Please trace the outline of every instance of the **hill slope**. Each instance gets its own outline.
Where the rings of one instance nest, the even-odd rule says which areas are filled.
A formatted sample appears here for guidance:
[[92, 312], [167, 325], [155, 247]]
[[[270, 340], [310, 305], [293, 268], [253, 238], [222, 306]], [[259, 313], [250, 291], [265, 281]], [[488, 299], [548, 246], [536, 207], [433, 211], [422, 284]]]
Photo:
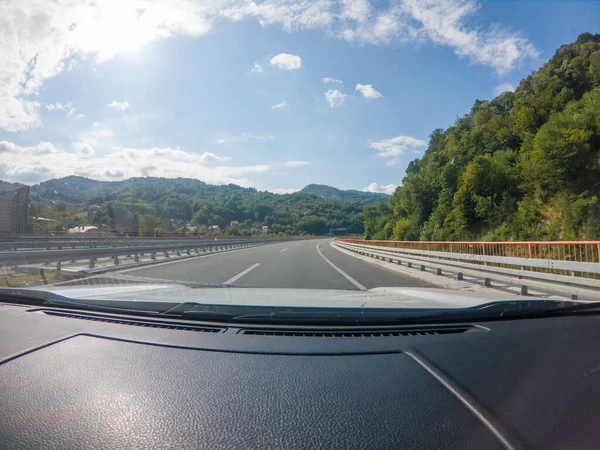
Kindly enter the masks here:
[[348, 202], [356, 202], [373, 205], [377, 204], [378, 201], [388, 201], [389, 195], [381, 193], [364, 192], [355, 190], [341, 190], [327, 185], [309, 184], [299, 191], [299, 193], [311, 194], [325, 199], [338, 200]]
[[135, 178], [114, 182], [98, 181], [80, 177], [72, 176], [43, 182], [31, 188], [32, 214], [57, 220], [56, 229], [63, 229], [79, 225], [95, 225], [106, 224], [115, 230], [152, 232], [156, 231], [171, 232], [179, 230], [188, 223], [199, 226], [202, 234], [207, 232], [205, 226], [218, 225], [225, 229], [235, 220], [240, 224], [227, 231], [242, 234], [255, 233], [257, 225], [264, 224], [270, 227], [271, 232], [293, 235], [302, 234], [326, 234], [330, 228], [345, 227], [352, 233], [363, 233], [363, 205], [320, 198], [307, 194], [298, 193], [281, 195], [233, 185], [221, 186], [210, 185], [196, 179]]
[[385, 239], [457, 240], [486, 239], [490, 240], [575, 239], [599, 239], [600, 234], [600, 35], [584, 33], [574, 43], [562, 46], [544, 66], [521, 82], [515, 92], [504, 93], [490, 101], [476, 101], [471, 111], [446, 130], [439, 129], [432, 132], [428, 148], [423, 157], [410, 163], [402, 184], [383, 208], [366, 211], [366, 237]]

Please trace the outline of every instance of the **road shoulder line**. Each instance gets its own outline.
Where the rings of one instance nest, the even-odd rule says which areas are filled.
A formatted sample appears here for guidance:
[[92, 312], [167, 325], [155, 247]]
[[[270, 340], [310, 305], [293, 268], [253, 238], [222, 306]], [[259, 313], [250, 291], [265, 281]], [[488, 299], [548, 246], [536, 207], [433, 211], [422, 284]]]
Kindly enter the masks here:
[[326, 257], [324, 256], [319, 247], [320, 243], [316, 246], [317, 251], [322, 258], [332, 267], [349, 281], [360, 290], [366, 291], [367, 289], [366, 287], [361, 284], [334, 264]]
[[377, 267], [411, 278], [424, 281], [438, 286], [442, 288], [456, 290], [463, 290], [468, 288], [473, 284], [464, 281], [462, 282], [440, 277], [429, 273], [425, 273], [393, 264], [380, 260], [376, 260], [372, 258], [354, 253], [344, 248], [336, 246], [332, 240], [329, 246], [339, 252]]

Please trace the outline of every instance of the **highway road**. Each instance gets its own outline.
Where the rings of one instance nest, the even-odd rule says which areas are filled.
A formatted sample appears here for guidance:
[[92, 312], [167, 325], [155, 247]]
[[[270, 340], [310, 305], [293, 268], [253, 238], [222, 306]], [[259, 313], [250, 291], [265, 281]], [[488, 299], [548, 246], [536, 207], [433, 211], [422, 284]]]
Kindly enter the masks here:
[[297, 288], [363, 290], [378, 287], [400, 286], [405, 287], [435, 287], [423, 281], [407, 277], [343, 253], [330, 245], [331, 239], [309, 240], [281, 242], [258, 247], [236, 250], [224, 253], [195, 257], [179, 261], [170, 261], [144, 267], [127, 269], [118, 272], [124, 275], [170, 280], [224, 284], [239, 286], [270, 288]]

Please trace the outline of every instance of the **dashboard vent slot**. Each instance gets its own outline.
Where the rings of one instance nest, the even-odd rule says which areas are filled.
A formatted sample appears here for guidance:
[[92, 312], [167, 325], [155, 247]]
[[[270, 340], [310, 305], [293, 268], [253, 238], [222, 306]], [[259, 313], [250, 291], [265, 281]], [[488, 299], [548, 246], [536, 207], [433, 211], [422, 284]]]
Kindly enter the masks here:
[[188, 331], [214, 333], [219, 333], [224, 332], [224, 328], [199, 326], [191, 326], [180, 324], [176, 324], [165, 322], [159, 322], [131, 319], [125, 319], [89, 314], [78, 314], [53, 311], [42, 311], [47, 315], [66, 318], [86, 320], [91, 321], [126, 325], [150, 328], [154, 328], [181, 331]]
[[399, 329], [388, 329], [358, 330], [354, 331], [348, 330], [292, 330], [270, 329], [244, 329], [240, 331], [241, 334], [257, 336], [278, 336], [301, 337], [333, 337], [352, 338], [375, 337], [396, 337], [400, 336], [404, 337], [415, 336], [432, 336], [450, 334], [457, 334], [472, 331], [477, 331], [482, 329], [470, 326], [457, 326], [455, 327], [435, 327], [421, 328]]

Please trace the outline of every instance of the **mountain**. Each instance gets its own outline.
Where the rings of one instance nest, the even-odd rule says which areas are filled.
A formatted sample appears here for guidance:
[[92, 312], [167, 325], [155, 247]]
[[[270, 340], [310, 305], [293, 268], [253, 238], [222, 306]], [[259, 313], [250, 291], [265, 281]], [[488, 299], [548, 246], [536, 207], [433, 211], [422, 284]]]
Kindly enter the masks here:
[[[47, 181], [31, 187], [31, 217], [39, 216], [57, 220], [45, 231], [58, 231], [81, 225], [106, 225], [113, 230], [155, 232], [179, 232], [188, 224], [198, 226], [201, 234], [207, 234], [206, 226], [219, 225], [229, 233], [246, 235], [256, 233], [260, 225], [268, 225], [272, 233], [284, 235], [327, 234], [331, 228], [346, 228], [350, 233], [363, 234], [363, 203], [320, 198], [310, 194], [298, 193], [281, 195], [233, 185], [220, 186], [210, 185], [196, 179], [136, 178], [119, 181], [99, 181], [77, 176], [71, 176]], [[228, 227], [232, 222], [239, 222], [233, 227]]]
[[297, 192], [301, 193], [314, 195], [318, 197], [333, 200], [337, 200], [347, 202], [357, 202], [370, 205], [375, 205], [379, 201], [387, 202], [390, 196], [386, 194], [380, 193], [365, 192], [354, 190], [342, 190], [326, 185], [310, 184]]
[[545, 65], [522, 81], [514, 92], [506, 92], [489, 101], [476, 100], [470, 112], [447, 129], [437, 129], [431, 133], [428, 147], [423, 157], [410, 162], [401, 185], [386, 204], [377, 209], [366, 209], [365, 234], [367, 238], [410, 240], [551, 240], [600, 239], [600, 34], [583, 33], [574, 43], [562, 46]]

